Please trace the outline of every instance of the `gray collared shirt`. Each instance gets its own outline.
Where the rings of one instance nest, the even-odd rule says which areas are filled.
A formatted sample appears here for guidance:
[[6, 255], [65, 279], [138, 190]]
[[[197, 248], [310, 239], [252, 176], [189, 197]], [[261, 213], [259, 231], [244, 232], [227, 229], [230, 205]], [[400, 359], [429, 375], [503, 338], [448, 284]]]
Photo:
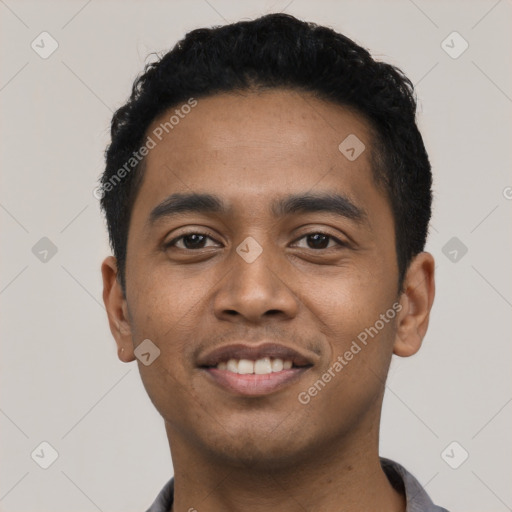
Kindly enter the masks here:
[[[405, 493], [407, 502], [406, 512], [448, 512], [447, 510], [434, 504], [421, 485], [415, 477], [399, 464], [389, 459], [381, 458], [381, 465], [388, 478], [395, 489]], [[169, 512], [173, 503], [174, 483], [174, 478], [171, 478], [162, 489], [151, 506], [146, 512]]]

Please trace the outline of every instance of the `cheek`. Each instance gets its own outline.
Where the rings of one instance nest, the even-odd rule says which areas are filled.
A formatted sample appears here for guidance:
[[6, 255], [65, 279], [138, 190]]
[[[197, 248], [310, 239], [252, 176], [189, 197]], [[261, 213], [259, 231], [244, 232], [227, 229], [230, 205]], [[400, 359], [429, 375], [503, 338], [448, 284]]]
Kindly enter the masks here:
[[132, 332], [134, 347], [146, 339], [152, 340], [160, 352], [157, 359], [150, 365], [146, 366], [138, 362], [140, 374], [147, 391], [154, 403], [160, 401], [163, 408], [179, 406], [180, 397], [190, 394], [190, 370], [194, 357], [194, 350], [199, 340], [202, 341], [208, 329], [206, 312], [208, 296], [206, 292], [213, 282], [204, 274], [194, 277], [183, 278], [169, 272], [169, 268], [163, 265], [154, 267], [151, 272], [140, 272], [131, 282], [133, 294], [128, 296], [129, 304], [132, 315]]
[[338, 272], [319, 279], [314, 283], [306, 280], [301, 284], [304, 298], [308, 301], [307, 306], [319, 322], [332, 330], [331, 335], [357, 335], [359, 331], [374, 324], [381, 314], [391, 307], [395, 296], [393, 288], [383, 275], [378, 275], [360, 268], [346, 270], [341, 268]]
[[[339, 310], [339, 318], [328, 318], [325, 322], [332, 322], [331, 337], [328, 338], [331, 352], [315, 376], [315, 382], [310, 383], [321, 392], [322, 397], [317, 402], [317, 406], [336, 419], [333, 424], [344, 423], [351, 417], [354, 421], [367, 411], [371, 410], [375, 401], [379, 399], [384, 389], [386, 377], [391, 359], [395, 328], [394, 311], [391, 306], [380, 308], [375, 306], [364, 308], [348, 303], [343, 311]], [[379, 316], [391, 310], [385, 321]], [[325, 387], [321, 382], [318, 386], [319, 381], [326, 382]]]
[[[335, 380], [354, 392], [372, 382], [379, 387], [379, 380], [384, 379], [390, 362], [395, 334], [395, 324], [396, 312], [393, 306], [397, 300], [393, 286], [385, 276], [367, 272], [355, 272], [351, 275], [345, 274], [337, 279], [324, 280], [321, 286], [308, 289], [309, 310], [313, 313], [315, 323], [325, 336], [328, 343], [329, 351], [324, 360], [324, 366], [321, 371], [325, 372], [329, 370], [338, 376]], [[339, 365], [332, 368], [337, 360]]]
[[[130, 283], [133, 293], [128, 297], [133, 315], [133, 323], [137, 332], [146, 336], [164, 340], [171, 339], [181, 332], [189, 332], [197, 323], [197, 313], [204, 305], [208, 283], [208, 279], [193, 277], [185, 278], [177, 273], [170, 272], [167, 265], [152, 265], [151, 270], [134, 272]], [[140, 269], [144, 268], [141, 261]]]
[[190, 387], [189, 363], [190, 359], [190, 342], [197, 333], [197, 309], [199, 301], [196, 296], [197, 289], [189, 287], [175, 286], [159, 277], [157, 272], [151, 274], [141, 275], [138, 279], [132, 281], [133, 290], [138, 290], [132, 297], [128, 296], [129, 304], [132, 315], [131, 319], [133, 343], [135, 348], [144, 340], [149, 339], [157, 347], [158, 355], [148, 366], [137, 360], [140, 375], [145, 389], [155, 408], [167, 418], [168, 411], [184, 410], [186, 401], [192, 399], [194, 392]]

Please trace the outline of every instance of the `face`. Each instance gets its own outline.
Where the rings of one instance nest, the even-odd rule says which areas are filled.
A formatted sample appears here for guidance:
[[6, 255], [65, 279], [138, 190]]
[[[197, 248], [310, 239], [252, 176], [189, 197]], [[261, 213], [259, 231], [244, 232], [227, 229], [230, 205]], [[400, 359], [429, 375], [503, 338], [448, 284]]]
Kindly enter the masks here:
[[[342, 107], [297, 92], [274, 90], [261, 93], [223, 94], [197, 100], [197, 104], [158, 140], [152, 133], [173, 114], [174, 108], [153, 123], [148, 132], [157, 143], [147, 156], [144, 179], [133, 208], [128, 240], [125, 301], [115, 278], [115, 260], [108, 258], [104, 263], [105, 299], [113, 332], [124, 361], [134, 360], [134, 349], [146, 338], [161, 352], [149, 366], [138, 362], [143, 383], [154, 405], [165, 420], [170, 442], [230, 463], [275, 468], [315, 453], [320, 449], [377, 436], [384, 382], [393, 351], [408, 356], [420, 347], [433, 297], [432, 279], [427, 275], [428, 290], [423, 285], [423, 315], [415, 319], [409, 304], [414, 294], [399, 294], [394, 225], [388, 198], [373, 180], [370, 162], [371, 140], [369, 128], [363, 118]], [[341, 152], [338, 145], [352, 133], [366, 148], [354, 159], [362, 146], [351, 144]], [[419, 261], [418, 284], [430, 260]], [[194, 202], [192, 194], [206, 195]]]

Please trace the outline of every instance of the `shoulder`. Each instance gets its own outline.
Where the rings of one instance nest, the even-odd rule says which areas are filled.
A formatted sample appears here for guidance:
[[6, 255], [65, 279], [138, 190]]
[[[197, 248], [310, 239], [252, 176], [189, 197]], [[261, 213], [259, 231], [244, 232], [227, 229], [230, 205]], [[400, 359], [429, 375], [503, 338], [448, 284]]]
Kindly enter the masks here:
[[406, 512], [449, 512], [445, 509], [434, 504], [423, 487], [419, 482], [410, 472], [397, 462], [380, 457], [381, 465], [391, 484], [397, 489], [405, 493], [407, 502], [407, 508]]
[[174, 483], [174, 476], [166, 483], [157, 496], [152, 504], [146, 512], [169, 512], [170, 509], [173, 503]]

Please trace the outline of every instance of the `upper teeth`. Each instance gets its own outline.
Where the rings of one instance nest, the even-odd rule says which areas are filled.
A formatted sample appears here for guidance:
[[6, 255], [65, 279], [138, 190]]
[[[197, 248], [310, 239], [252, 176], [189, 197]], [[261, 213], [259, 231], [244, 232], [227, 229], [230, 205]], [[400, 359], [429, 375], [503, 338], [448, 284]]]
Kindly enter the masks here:
[[292, 368], [292, 360], [284, 360], [277, 358], [264, 357], [255, 361], [244, 359], [237, 360], [235, 359], [231, 359], [226, 362], [221, 362], [217, 364], [217, 369], [222, 370], [226, 370], [234, 373], [243, 374], [268, 374], [274, 372], [278, 372], [283, 370]]

